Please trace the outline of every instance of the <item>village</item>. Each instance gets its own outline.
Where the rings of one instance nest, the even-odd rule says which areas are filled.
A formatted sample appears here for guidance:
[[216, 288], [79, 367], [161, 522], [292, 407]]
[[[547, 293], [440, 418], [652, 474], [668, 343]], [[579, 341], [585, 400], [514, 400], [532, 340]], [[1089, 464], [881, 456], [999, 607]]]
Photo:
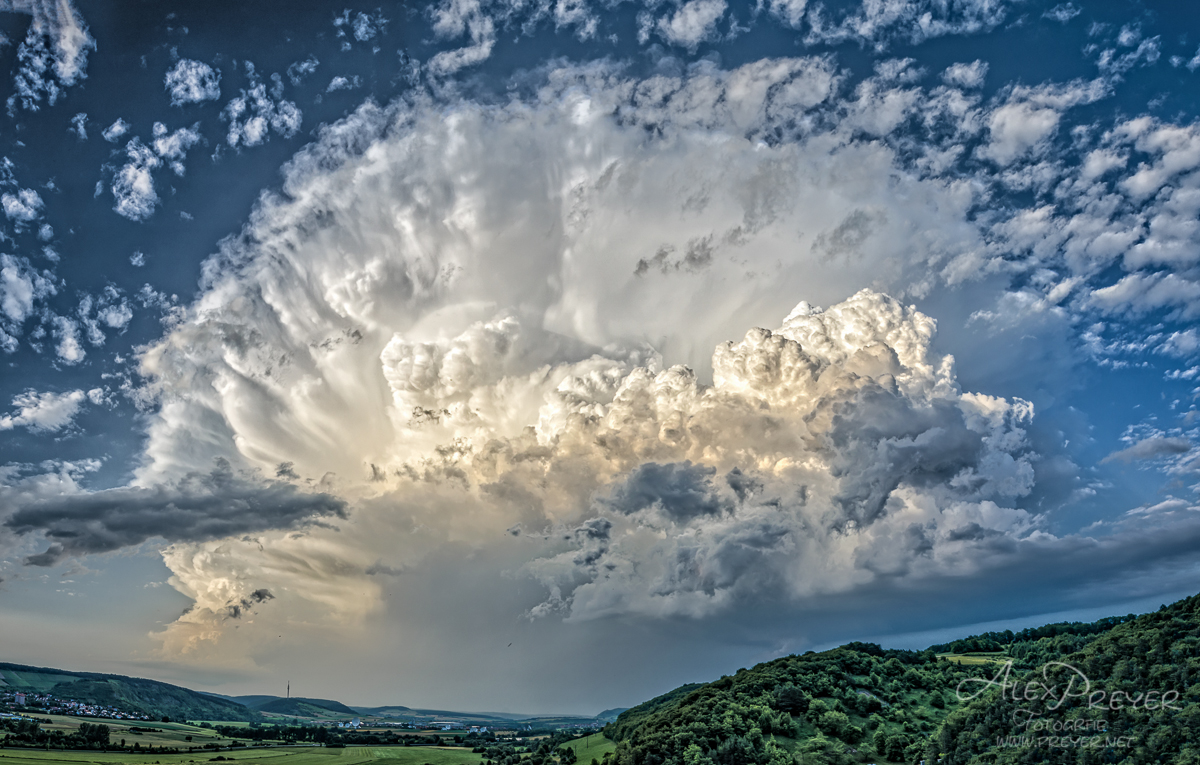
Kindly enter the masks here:
[[41, 694], [16, 691], [0, 693], [0, 705], [4, 710], [0, 715], [7, 718], [21, 717], [20, 712], [31, 712], [106, 719], [147, 721], [151, 719], [149, 716], [123, 711], [114, 707], [56, 698], [50, 694]]

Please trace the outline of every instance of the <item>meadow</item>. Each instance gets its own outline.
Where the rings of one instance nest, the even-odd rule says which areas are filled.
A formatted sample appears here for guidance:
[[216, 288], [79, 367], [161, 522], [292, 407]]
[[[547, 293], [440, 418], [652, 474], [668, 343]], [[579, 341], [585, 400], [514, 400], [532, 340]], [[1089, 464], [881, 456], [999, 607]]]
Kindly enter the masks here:
[[109, 719], [41, 714], [32, 714], [37, 720], [50, 720], [42, 725], [42, 729], [48, 731], [59, 730], [67, 733], [78, 729], [80, 723], [106, 724], [110, 730], [110, 739], [115, 745], [123, 739], [131, 747], [135, 742], [144, 747], [173, 747], [186, 748], [190, 746], [199, 747], [212, 743], [228, 746], [231, 741], [213, 730], [186, 723], [169, 723], [142, 721], [125, 721]]
[[579, 765], [589, 765], [592, 759], [601, 760], [606, 753], [615, 751], [616, 746], [614, 742], [606, 738], [599, 733], [594, 733], [569, 742], [563, 746], [574, 749]]

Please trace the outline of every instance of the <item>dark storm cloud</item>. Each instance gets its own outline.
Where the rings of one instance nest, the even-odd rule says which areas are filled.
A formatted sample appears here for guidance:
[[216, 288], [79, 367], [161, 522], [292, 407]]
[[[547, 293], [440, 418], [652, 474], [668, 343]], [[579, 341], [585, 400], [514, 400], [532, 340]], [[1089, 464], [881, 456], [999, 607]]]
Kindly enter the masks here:
[[608, 539], [611, 533], [612, 523], [606, 519], [602, 518], [593, 518], [583, 523], [576, 532], [588, 538], [599, 539]]
[[227, 608], [227, 614], [229, 618], [238, 619], [245, 613], [249, 613], [252, 608], [269, 600], [273, 600], [275, 596], [268, 589], [257, 589], [245, 597], [231, 602]]
[[192, 473], [176, 483], [145, 487], [130, 486], [85, 493], [41, 496], [26, 494], [8, 498], [15, 510], [3, 526], [17, 535], [43, 533], [50, 544], [45, 552], [25, 558], [26, 565], [49, 566], [67, 556], [106, 552], [157, 538], [170, 542], [197, 542], [272, 529], [293, 528], [307, 524], [322, 516], [346, 517], [346, 502], [327, 494], [304, 492], [288, 484], [235, 473], [225, 461], [219, 459], [215, 468], [208, 474]]
[[377, 561], [365, 569], [365, 573], [369, 576], [377, 576], [381, 575], [390, 576], [399, 576], [405, 573], [405, 567], [396, 567], [388, 566], [381, 561]]
[[686, 461], [678, 463], [645, 463], [634, 470], [624, 482], [617, 486], [603, 503], [612, 509], [626, 515], [657, 506], [671, 521], [684, 522], [700, 516], [720, 514], [730, 509], [729, 501], [717, 494], [711, 480], [715, 469]]
[[782, 595], [780, 585], [783, 578], [777, 566], [772, 565], [773, 555], [788, 550], [788, 539], [793, 530], [786, 523], [755, 520], [726, 529], [709, 545], [680, 545], [674, 553], [674, 566], [667, 570], [667, 576], [657, 584], [656, 592], [662, 594], [678, 591], [702, 592], [711, 596], [722, 590], [737, 587], [739, 595], [761, 599]]
[[947, 482], [963, 470], [979, 463], [983, 435], [967, 428], [961, 411], [952, 404], [940, 402], [931, 407], [919, 408], [905, 398], [879, 386], [870, 386], [836, 415], [829, 440], [834, 449], [833, 474], [841, 479], [841, 492], [834, 498], [848, 519], [860, 523], [871, 523], [882, 513], [887, 500], [902, 482], [918, 486]]

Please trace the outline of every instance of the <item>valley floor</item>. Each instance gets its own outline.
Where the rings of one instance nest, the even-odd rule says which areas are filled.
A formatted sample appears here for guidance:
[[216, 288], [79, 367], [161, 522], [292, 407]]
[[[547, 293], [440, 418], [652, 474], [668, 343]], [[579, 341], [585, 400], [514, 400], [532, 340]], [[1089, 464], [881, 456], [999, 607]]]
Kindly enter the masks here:
[[365, 765], [369, 763], [376, 765], [478, 765], [481, 756], [463, 748], [412, 747], [357, 747], [335, 748], [305, 747], [271, 747], [216, 753], [145, 754], [107, 753], [87, 750], [75, 751], [52, 751], [8, 748], [0, 749], [0, 765], [189, 765], [193, 763], [197, 765], [226, 761], [239, 765]]

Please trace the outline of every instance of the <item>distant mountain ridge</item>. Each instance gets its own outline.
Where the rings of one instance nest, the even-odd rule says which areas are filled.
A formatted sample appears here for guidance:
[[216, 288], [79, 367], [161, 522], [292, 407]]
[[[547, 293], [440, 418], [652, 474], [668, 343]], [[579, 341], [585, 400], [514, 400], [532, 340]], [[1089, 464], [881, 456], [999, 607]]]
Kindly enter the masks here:
[[232, 696], [204, 691], [197, 691], [157, 681], [118, 675], [73, 671], [0, 662], [0, 689], [26, 692], [32, 694], [47, 693], [59, 699], [111, 707], [123, 712], [156, 718], [169, 717], [174, 720], [225, 722], [267, 722], [282, 717], [336, 720], [358, 716], [406, 718], [418, 723], [449, 719], [494, 727], [512, 725], [550, 726], [587, 724], [592, 721], [608, 722], [626, 709], [620, 708], [606, 710], [595, 717], [580, 715], [533, 715], [498, 712], [484, 713], [390, 705], [371, 707], [348, 705], [336, 700], [304, 697], [282, 697], [265, 694]]
[[179, 720], [242, 721], [251, 722], [263, 719], [259, 712], [236, 702], [162, 682], [119, 675], [71, 671], [0, 662], [0, 676], [5, 688], [28, 693], [49, 694], [57, 698], [110, 707], [126, 712], [160, 718], [165, 716]]

